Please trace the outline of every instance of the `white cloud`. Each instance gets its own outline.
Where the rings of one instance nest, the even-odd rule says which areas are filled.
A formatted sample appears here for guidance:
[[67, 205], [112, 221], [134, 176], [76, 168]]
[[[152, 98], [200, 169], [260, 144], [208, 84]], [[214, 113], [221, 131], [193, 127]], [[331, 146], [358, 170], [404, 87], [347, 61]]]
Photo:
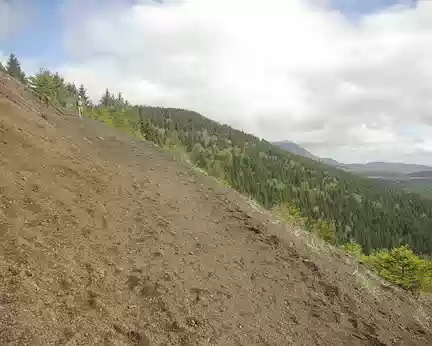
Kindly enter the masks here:
[[[122, 91], [132, 102], [182, 107], [197, 110], [209, 117], [230, 124], [271, 140], [290, 139], [302, 144], [317, 154], [345, 161], [392, 160], [432, 164], [432, 146], [428, 137], [432, 123], [432, 1], [421, 1], [416, 9], [400, 6], [365, 17], [359, 22], [350, 22], [338, 12], [329, 10], [315, 0], [235, 0], [193, 0], [157, 5], [150, 1], [137, 1], [126, 6], [123, 2], [114, 0], [107, 6], [99, 7], [97, 2], [87, 2], [82, 24], [68, 26], [65, 43], [74, 60], [60, 68], [67, 78], [84, 83], [96, 98], [107, 86], [114, 91]], [[67, 17], [76, 19], [77, 12], [68, 6]]]
[[4, 67], [7, 61], [7, 57], [4, 52], [0, 50], [0, 63], [3, 64]]
[[11, 19], [12, 17], [11, 8], [10, 4], [5, 0], [0, 0], [0, 40], [1, 40], [5, 38], [9, 35], [11, 24], [12, 26]]
[[7, 39], [12, 38], [15, 33], [25, 25], [26, 20], [28, 20], [31, 14], [30, 5], [23, 0], [0, 0], [0, 41]]

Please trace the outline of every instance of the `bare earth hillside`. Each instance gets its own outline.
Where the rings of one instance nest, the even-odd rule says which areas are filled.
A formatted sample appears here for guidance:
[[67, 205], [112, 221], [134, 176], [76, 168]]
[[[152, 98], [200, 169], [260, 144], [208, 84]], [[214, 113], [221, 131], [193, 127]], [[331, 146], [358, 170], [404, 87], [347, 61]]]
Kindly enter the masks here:
[[329, 249], [300, 230], [286, 228], [269, 215], [256, 209], [245, 199], [185, 165], [176, 162], [149, 143], [137, 141], [102, 124], [52, 112], [41, 118], [37, 100], [30, 101], [28, 93], [0, 75], [0, 345], [432, 345], [431, 304], [366, 278], [351, 265], [345, 255]]

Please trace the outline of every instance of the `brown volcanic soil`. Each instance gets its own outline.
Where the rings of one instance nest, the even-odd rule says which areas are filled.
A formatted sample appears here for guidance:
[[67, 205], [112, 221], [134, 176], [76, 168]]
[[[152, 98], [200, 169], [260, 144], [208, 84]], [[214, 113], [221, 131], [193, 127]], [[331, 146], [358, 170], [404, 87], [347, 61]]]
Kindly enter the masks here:
[[34, 112], [39, 106], [27, 94], [0, 76], [0, 98], [0, 345], [432, 345], [431, 306], [427, 301], [421, 303], [409, 294], [386, 288], [376, 280], [362, 280], [344, 255], [325, 246], [300, 230], [287, 229], [270, 216], [252, 207], [244, 198], [196, 172], [185, 164], [179, 164], [150, 144], [134, 140], [130, 137], [91, 120], [50, 114], [44, 119]]

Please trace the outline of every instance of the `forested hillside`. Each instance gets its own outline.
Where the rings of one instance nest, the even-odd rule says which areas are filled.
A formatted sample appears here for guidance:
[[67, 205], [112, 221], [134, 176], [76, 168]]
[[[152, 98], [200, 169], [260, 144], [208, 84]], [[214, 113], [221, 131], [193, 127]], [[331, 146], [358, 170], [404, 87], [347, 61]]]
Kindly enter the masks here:
[[259, 138], [213, 121], [195, 112], [179, 109], [142, 106], [131, 106], [119, 92], [115, 96], [107, 89], [98, 103], [92, 104], [83, 85], [79, 87], [67, 82], [57, 74], [43, 69], [35, 76], [25, 79], [16, 57], [11, 57], [6, 69], [10, 74], [23, 81], [40, 94], [46, 95], [53, 104], [73, 108], [79, 95], [85, 102], [85, 115], [142, 137], [168, 149], [184, 153], [195, 164], [240, 192], [256, 200], [269, 209], [277, 209], [303, 223], [305, 227], [317, 233], [330, 243], [337, 244], [356, 242], [360, 244], [367, 255], [374, 249], [393, 248], [407, 244], [419, 254], [432, 254], [432, 202], [393, 187], [377, 183], [300, 156], [293, 155]]
[[[194, 112], [183, 110], [146, 107], [139, 107], [138, 111], [141, 123], [141, 131], [146, 138], [162, 145], [181, 146], [190, 153], [193, 161], [214, 176], [222, 178], [239, 191], [252, 197], [269, 209], [281, 205], [290, 208], [298, 208], [305, 219], [307, 227], [320, 229], [325, 234], [336, 230], [337, 242], [344, 243], [353, 240], [361, 244], [366, 253], [375, 248], [391, 248], [404, 244], [408, 244], [419, 253], [431, 254], [432, 250], [432, 202], [390, 187], [386, 188], [369, 180], [325, 166], [308, 159], [292, 155], [256, 137], [217, 123]], [[136, 112], [133, 108], [130, 113], [133, 119]]]

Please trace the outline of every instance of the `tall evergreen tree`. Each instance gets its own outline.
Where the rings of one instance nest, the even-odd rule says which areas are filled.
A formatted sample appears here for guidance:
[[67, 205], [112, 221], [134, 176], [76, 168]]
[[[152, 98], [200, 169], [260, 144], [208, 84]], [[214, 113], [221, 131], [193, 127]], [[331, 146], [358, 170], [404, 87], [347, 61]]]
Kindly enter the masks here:
[[125, 101], [121, 92], [119, 92], [115, 101], [117, 107], [121, 108], [125, 107]]
[[55, 85], [52, 74], [49, 70], [44, 69], [40, 69], [36, 75], [29, 77], [29, 83], [30, 87], [40, 94], [47, 97], [51, 102], [55, 102], [56, 96], [56, 90]]
[[68, 81], [66, 84], [66, 88], [71, 95], [76, 95], [74, 96], [78, 95], [78, 90], [75, 84], [74, 83], [70, 83]]
[[6, 70], [2, 63], [0, 61], [0, 71], [6, 71]]
[[20, 81], [24, 83], [26, 82], [25, 75], [24, 71], [22, 69], [18, 58], [12, 53], [11, 53], [5, 67], [6, 67], [6, 72], [13, 77]]
[[107, 87], [99, 103], [101, 107], [102, 106], [108, 108], [114, 106], [115, 104], [115, 98], [109, 91]]
[[78, 94], [82, 101], [84, 105], [85, 106], [89, 106], [89, 98], [87, 94], [87, 91], [83, 84], [81, 84], [78, 90]]

